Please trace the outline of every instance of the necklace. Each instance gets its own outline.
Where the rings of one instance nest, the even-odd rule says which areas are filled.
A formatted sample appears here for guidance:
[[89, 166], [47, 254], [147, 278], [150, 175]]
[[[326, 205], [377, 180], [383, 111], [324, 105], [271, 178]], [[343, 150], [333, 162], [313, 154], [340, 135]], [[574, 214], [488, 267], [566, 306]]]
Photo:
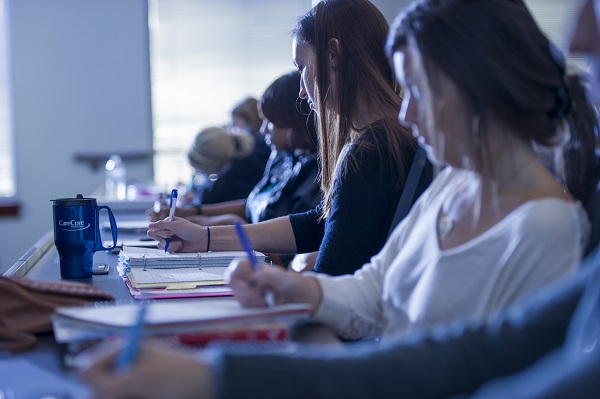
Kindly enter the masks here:
[[438, 232], [439, 238], [441, 242], [445, 241], [448, 236], [452, 230], [454, 226], [454, 221], [450, 215], [441, 215], [438, 222]]

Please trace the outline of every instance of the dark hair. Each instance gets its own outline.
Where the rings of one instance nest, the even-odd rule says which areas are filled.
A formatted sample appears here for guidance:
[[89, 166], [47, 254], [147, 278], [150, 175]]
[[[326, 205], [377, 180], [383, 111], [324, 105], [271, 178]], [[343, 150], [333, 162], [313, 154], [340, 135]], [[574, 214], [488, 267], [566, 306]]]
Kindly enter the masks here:
[[[595, 119], [588, 119], [593, 113], [578, 78], [566, 76], [564, 56], [541, 31], [522, 0], [424, 0], [416, 1], [396, 18], [388, 36], [386, 50], [389, 60], [395, 51], [407, 47], [409, 37], [413, 37], [422, 56], [429, 76], [435, 68], [443, 71], [462, 91], [473, 110], [483, 117], [488, 110], [515, 128], [524, 139], [532, 140], [542, 145], [556, 145], [559, 128], [566, 120], [571, 126], [571, 143], [565, 146], [567, 183], [572, 194], [582, 200], [586, 200], [579, 193], [590, 187], [592, 168]], [[573, 148], [578, 148], [574, 165]], [[577, 170], [578, 176], [573, 176], [573, 170]]]
[[310, 150], [312, 152], [316, 151], [318, 139], [315, 128], [314, 117], [310, 112], [310, 108], [307, 101], [303, 100], [298, 97], [299, 89], [300, 75], [296, 70], [280, 77], [273, 82], [265, 91], [259, 102], [259, 108], [263, 115], [271, 122], [277, 126], [283, 128], [291, 128], [293, 135], [293, 141], [298, 148]]
[[234, 106], [234, 107], [231, 111], [231, 116], [236, 116], [244, 120], [250, 129], [254, 132], [258, 132], [261, 126], [262, 121], [259, 115], [257, 106], [258, 102], [255, 98], [251, 97], [247, 97]]
[[[402, 149], [409, 147], [416, 148], [416, 141], [409, 131], [398, 123], [397, 114], [400, 104], [399, 87], [383, 50], [388, 30], [388, 24], [379, 10], [367, 0], [322, 0], [306, 14], [300, 17], [292, 34], [298, 44], [311, 44], [316, 53], [315, 105], [318, 110], [321, 164], [322, 162], [321, 182], [324, 193], [324, 216], [329, 213], [333, 190], [333, 183], [339, 158], [345, 145], [352, 141], [352, 133], [364, 131], [367, 126], [356, 126], [353, 117], [358, 114], [357, 110], [366, 104], [383, 117], [380, 122], [384, 128], [384, 134], [374, 140], [381, 159], [391, 159], [387, 167], [401, 186], [405, 181], [407, 169], [402, 159]], [[333, 70], [329, 65], [331, 39], [337, 39], [339, 43], [338, 61]], [[331, 93], [329, 89], [333, 73], [337, 84], [337, 93]], [[348, 167], [357, 167], [357, 160], [350, 154], [347, 159]], [[354, 140], [360, 146], [368, 146], [364, 141]]]

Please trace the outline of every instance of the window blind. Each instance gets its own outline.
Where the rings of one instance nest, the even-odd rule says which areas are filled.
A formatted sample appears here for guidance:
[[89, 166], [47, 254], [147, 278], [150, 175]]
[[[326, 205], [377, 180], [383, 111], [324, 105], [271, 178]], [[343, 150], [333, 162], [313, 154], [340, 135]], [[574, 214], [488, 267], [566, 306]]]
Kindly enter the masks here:
[[[548, 37], [566, 54], [568, 54], [568, 39], [572, 31], [575, 17], [583, 3], [583, 0], [525, 0], [526, 5], [528, 6], [537, 23]], [[568, 56], [568, 64], [576, 68], [582, 69], [585, 68], [583, 58], [576, 56]]]
[[198, 131], [204, 127], [228, 124], [230, 111], [237, 102], [247, 96], [260, 97], [268, 85], [281, 75], [294, 69], [291, 57], [291, 46], [290, 33], [298, 17], [310, 9], [311, 0], [282, 1], [277, 0], [248, 1], [244, 0], [210, 1], [206, 0], [154, 0], [150, 3], [149, 12], [151, 63], [151, 83], [154, 135], [155, 164], [154, 177], [159, 187], [169, 189], [177, 182], [189, 183], [193, 171], [187, 162], [186, 151]]

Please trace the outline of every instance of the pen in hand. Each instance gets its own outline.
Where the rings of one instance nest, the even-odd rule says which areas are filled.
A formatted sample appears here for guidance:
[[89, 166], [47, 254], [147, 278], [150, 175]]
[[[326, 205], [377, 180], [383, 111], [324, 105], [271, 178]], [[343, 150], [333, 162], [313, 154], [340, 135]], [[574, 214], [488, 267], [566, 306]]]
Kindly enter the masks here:
[[[255, 271], [258, 269], [257, 261], [253, 250], [251, 246], [248, 238], [240, 222], [236, 220], [234, 223], [235, 225], [236, 232], [244, 250], [245, 250], [251, 263], [252, 267]], [[273, 295], [271, 291], [267, 289], [265, 292], [265, 301], [267, 306], [271, 307], [275, 306], [275, 303]]]
[[[170, 208], [168, 220], [173, 222], [173, 219], [175, 211], [177, 201], [178, 193], [177, 189], [173, 189], [171, 193], [170, 202]], [[164, 250], [166, 254], [170, 243], [170, 238], [166, 238], [166, 242]]]
[[142, 336], [145, 315], [148, 305], [147, 301], [142, 301], [140, 304], [135, 323], [128, 331], [126, 339], [124, 343], [124, 347], [120, 353], [115, 365], [115, 369], [116, 373], [122, 374], [128, 371], [135, 361]]

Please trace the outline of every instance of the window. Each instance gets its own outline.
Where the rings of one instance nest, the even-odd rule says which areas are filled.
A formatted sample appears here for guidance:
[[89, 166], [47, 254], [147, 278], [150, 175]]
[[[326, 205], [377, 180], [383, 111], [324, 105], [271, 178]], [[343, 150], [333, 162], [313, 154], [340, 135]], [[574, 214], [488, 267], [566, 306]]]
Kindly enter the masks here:
[[[293, 69], [290, 46], [290, 33], [298, 16], [309, 10], [316, 1], [306, 0], [263, 0], [259, 1], [237, 0], [218, 1], [212, 0], [151, 0], [149, 21], [150, 27], [152, 98], [154, 134], [154, 178], [160, 188], [169, 191], [172, 185], [179, 181], [187, 184], [191, 178], [192, 170], [188, 164], [185, 153], [195, 134], [204, 126], [225, 124], [229, 119], [229, 111], [237, 101], [248, 95], [259, 97], [264, 89], [277, 77]], [[525, 0], [535, 18], [546, 33], [561, 49], [566, 50], [566, 38], [581, 0]], [[576, 65], [583, 66], [580, 59], [574, 59]], [[383, 10], [387, 1], [380, 0]]]
[[11, 201], [8, 198], [16, 196], [16, 182], [15, 175], [12, 118], [9, 72], [8, 43], [8, 28], [6, 6], [6, 0], [0, 0], [0, 207]]
[[[569, 1], [559, 0], [525, 0], [526, 4], [529, 8], [536, 21], [545, 33], [562, 51], [568, 54], [568, 39], [575, 17], [583, 3], [583, 0], [573, 0]], [[581, 57], [569, 57], [567, 61], [581, 69], [584, 68], [584, 63]]]
[[237, 0], [218, 1], [210, 0], [155, 0], [150, 3], [149, 19], [150, 31], [152, 98], [154, 132], [155, 168], [154, 175], [157, 186], [168, 191], [173, 184], [179, 181], [188, 184], [192, 175], [192, 170], [187, 161], [186, 151], [199, 129], [212, 125], [223, 125], [229, 121], [229, 112], [236, 102], [247, 96], [260, 97], [268, 85], [279, 76], [294, 69], [291, 57], [291, 46], [290, 33], [295, 24], [297, 17], [309, 10], [312, 4], [310, 0], [263, 0], [259, 1]]

